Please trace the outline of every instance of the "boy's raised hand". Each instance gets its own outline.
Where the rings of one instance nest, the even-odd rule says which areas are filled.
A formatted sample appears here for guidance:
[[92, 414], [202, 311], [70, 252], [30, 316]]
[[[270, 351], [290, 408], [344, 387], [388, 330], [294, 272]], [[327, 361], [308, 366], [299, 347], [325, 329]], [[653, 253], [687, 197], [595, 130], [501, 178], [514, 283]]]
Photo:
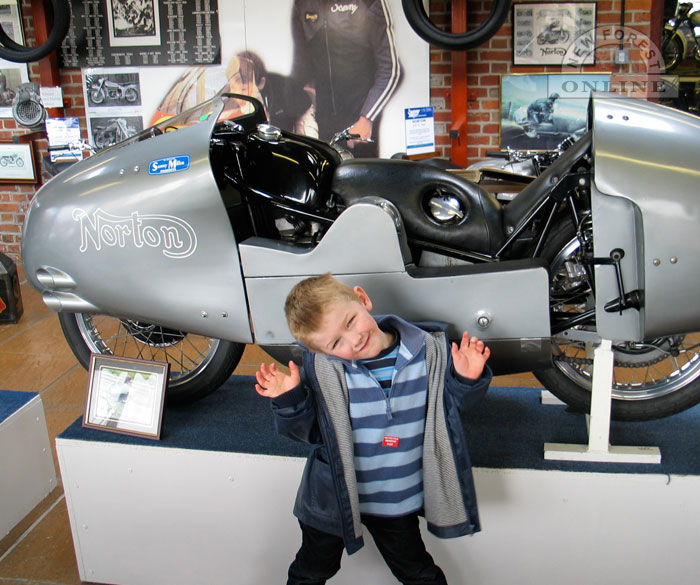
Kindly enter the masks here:
[[452, 342], [451, 352], [455, 371], [462, 377], [476, 380], [481, 376], [484, 366], [490, 355], [490, 350], [482, 341], [475, 337], [470, 338], [468, 332], [464, 332], [459, 347], [456, 343]]
[[289, 375], [279, 371], [274, 363], [269, 365], [261, 364], [260, 368], [255, 375], [257, 382], [255, 386], [256, 391], [261, 395], [270, 398], [274, 398], [296, 387], [301, 381], [299, 369], [297, 365], [291, 360], [288, 365], [290, 370]]

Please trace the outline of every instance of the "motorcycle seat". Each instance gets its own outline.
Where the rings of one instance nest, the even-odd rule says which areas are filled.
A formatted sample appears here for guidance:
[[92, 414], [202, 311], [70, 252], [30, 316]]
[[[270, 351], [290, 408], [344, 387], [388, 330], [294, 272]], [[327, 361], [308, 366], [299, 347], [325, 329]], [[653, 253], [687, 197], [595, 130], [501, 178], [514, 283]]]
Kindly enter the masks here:
[[545, 169], [543, 173], [519, 192], [517, 196], [503, 208], [503, 222], [506, 230], [510, 233], [511, 229], [514, 229], [537, 208], [541, 201], [562, 179], [574, 166], [581, 159], [588, 153], [592, 142], [591, 134], [589, 131], [567, 149], [564, 153]]
[[[473, 251], [487, 254], [495, 251], [504, 241], [502, 222], [501, 205], [493, 195], [478, 185], [434, 166], [408, 160], [392, 159], [351, 159], [341, 163], [336, 170], [332, 182], [332, 190], [348, 207], [368, 195], [377, 195], [392, 202], [397, 208], [403, 220], [409, 243], [420, 245], [421, 241], [454, 249]], [[429, 200], [436, 195], [447, 195], [456, 197], [461, 205], [463, 216], [459, 221], [441, 223], [430, 214]]]

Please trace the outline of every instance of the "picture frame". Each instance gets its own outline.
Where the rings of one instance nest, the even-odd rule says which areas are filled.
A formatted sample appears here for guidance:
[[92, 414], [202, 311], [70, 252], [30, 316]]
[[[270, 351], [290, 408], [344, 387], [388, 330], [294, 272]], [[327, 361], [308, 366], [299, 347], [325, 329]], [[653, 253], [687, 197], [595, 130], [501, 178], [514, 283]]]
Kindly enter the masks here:
[[92, 354], [90, 362], [83, 426], [118, 433], [156, 439], [160, 439], [164, 401], [169, 369], [169, 363], [131, 358]]
[[501, 150], [521, 150], [540, 151], [553, 149], [568, 137], [577, 138], [587, 130], [588, 122], [588, 105], [591, 91], [610, 91], [611, 74], [607, 72], [586, 73], [553, 74], [545, 73], [523, 74], [502, 74], [500, 82], [500, 109], [499, 146]]
[[0, 141], [0, 183], [38, 183], [38, 177], [32, 142], [21, 142], [17, 143], [4, 141]]
[[[12, 111], [12, 103], [18, 88], [21, 84], [29, 82], [29, 72], [27, 63], [18, 63], [0, 59], [0, 118], [13, 118]], [[0, 25], [7, 36], [15, 42], [21, 45], [25, 45], [19, 0], [0, 0]]]
[[574, 2], [570, 3], [513, 3], [513, 65], [562, 65], [573, 59], [578, 65], [595, 65], [596, 25], [596, 2]]

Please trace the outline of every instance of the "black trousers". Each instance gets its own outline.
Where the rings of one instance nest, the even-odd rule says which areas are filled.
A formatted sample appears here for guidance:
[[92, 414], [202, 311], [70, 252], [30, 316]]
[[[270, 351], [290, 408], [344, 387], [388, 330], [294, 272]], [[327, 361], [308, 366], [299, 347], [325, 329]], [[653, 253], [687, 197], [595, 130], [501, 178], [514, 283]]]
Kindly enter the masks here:
[[[435, 563], [426, 549], [420, 533], [417, 513], [405, 516], [390, 518], [362, 515], [362, 522], [371, 534], [380, 553], [393, 574], [403, 585], [447, 585], [446, 579], [442, 571]], [[342, 538], [318, 530], [300, 522], [302, 533], [302, 544], [289, 569], [287, 585], [324, 585], [340, 568], [344, 545]]]

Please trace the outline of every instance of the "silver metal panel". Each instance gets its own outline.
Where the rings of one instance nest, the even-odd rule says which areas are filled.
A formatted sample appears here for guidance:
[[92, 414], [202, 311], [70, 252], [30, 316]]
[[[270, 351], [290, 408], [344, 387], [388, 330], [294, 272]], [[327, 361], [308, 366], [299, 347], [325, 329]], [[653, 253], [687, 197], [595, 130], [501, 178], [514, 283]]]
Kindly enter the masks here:
[[[26, 220], [23, 244], [23, 258], [27, 276], [38, 289], [47, 291], [35, 274], [65, 273], [64, 282], [74, 281], [69, 291], [74, 298], [95, 306], [99, 312], [157, 323], [191, 332], [244, 342], [252, 341], [236, 243], [210, 165], [208, 148], [211, 124], [207, 122], [184, 128], [121, 148], [110, 149], [73, 166], [43, 187], [37, 195]], [[149, 166], [154, 160], [189, 155], [189, 168], [177, 172], [150, 175]], [[57, 283], [53, 291], [61, 294], [61, 284]]]
[[402, 242], [405, 238], [402, 226], [397, 224], [399, 216], [375, 203], [361, 202], [347, 208], [331, 226], [316, 247], [310, 250], [272, 240], [256, 237], [243, 241], [239, 247], [243, 272], [246, 278], [307, 275], [320, 274], [330, 271], [337, 275], [343, 274], [403, 271], [408, 260], [402, 252]]
[[[406, 272], [337, 275], [339, 279], [352, 286], [360, 285], [367, 291], [373, 302], [373, 314], [391, 313], [397, 314], [410, 321], [442, 321], [450, 324], [449, 334], [456, 337], [465, 330], [484, 339], [549, 338], [548, 273], [544, 267], [507, 270], [508, 263], [503, 263], [504, 272], [478, 272], [457, 276], [415, 278]], [[264, 345], [292, 343], [293, 339], [287, 328], [283, 308], [286, 297], [293, 286], [304, 277], [289, 276], [274, 278], [246, 278], [256, 343]], [[490, 318], [492, 324], [484, 330], [478, 326], [477, 319], [484, 314]]]
[[698, 164], [698, 146], [700, 142], [700, 118], [677, 110], [639, 100], [595, 94], [593, 103], [594, 129], [593, 144], [595, 159], [595, 185], [601, 193], [627, 199], [639, 208], [643, 222], [643, 232], [636, 245], [644, 249], [640, 252], [644, 276], [645, 314], [643, 336], [647, 338], [667, 334], [700, 330], [700, 305], [688, 303], [688, 296], [700, 289], [700, 170]]
[[[625, 254], [620, 263], [624, 287], [626, 292], [637, 290], [642, 286], [642, 278], [639, 273], [643, 258], [641, 221], [636, 207], [629, 200], [600, 194], [593, 185], [592, 189], [592, 205], [594, 232], [594, 255], [600, 258], [609, 258], [611, 250], [618, 249], [624, 250]], [[595, 270], [596, 298], [596, 329], [601, 338], [616, 340], [642, 340], [645, 310], [632, 309], [621, 312], [609, 313], [604, 310], [605, 304], [620, 297], [615, 268], [611, 265], [596, 265]]]

